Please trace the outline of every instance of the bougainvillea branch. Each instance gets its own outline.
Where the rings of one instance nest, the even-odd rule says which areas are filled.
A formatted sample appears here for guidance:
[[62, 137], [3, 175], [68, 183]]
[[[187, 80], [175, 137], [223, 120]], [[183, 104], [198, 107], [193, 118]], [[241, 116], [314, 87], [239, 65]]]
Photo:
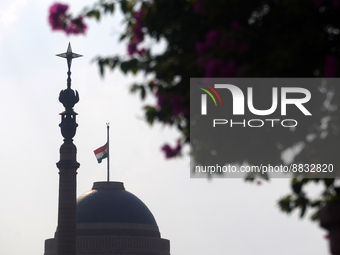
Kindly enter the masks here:
[[69, 35], [73, 34], [74, 35], [80, 34], [84, 34], [87, 28], [87, 26], [84, 22], [83, 16], [80, 16], [76, 18], [72, 18], [70, 14], [66, 14], [69, 7], [68, 5], [59, 3], [55, 3], [50, 7], [49, 11], [49, 15], [48, 19], [51, 26], [52, 30], [57, 31], [62, 31]]

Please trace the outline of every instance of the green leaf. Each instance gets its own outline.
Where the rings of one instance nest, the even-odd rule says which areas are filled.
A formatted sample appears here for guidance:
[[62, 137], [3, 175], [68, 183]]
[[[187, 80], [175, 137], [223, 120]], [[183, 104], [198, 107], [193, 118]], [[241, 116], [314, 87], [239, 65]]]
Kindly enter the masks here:
[[127, 62], [122, 62], [120, 65], [120, 67], [123, 73], [126, 74], [128, 71], [130, 67], [129, 68], [129, 63]]
[[141, 99], [144, 100], [146, 95], [146, 91], [144, 87], [145, 86], [140, 86], [141, 93], [140, 96], [141, 94]]
[[103, 6], [104, 8], [104, 12], [107, 13], [111, 13], [111, 15], [114, 11], [114, 6], [115, 8], [114, 3], [110, 3], [112, 4], [104, 4]]
[[118, 57], [114, 57], [114, 58], [109, 59], [109, 63], [108, 64], [112, 71], [114, 69], [119, 62], [120, 61]]
[[147, 122], [151, 125], [153, 124], [156, 117], [157, 117], [158, 113], [156, 108], [152, 106], [144, 106], [145, 113]]
[[292, 188], [294, 192], [295, 193], [299, 195], [301, 193], [302, 187], [302, 183], [300, 182], [294, 182], [296, 183], [292, 183]]
[[289, 195], [279, 200], [278, 203], [281, 210], [286, 213], [290, 213], [293, 209], [291, 203], [291, 196]]
[[125, 39], [128, 35], [129, 34], [125, 33], [121, 35], [119, 39], [119, 41], [121, 41]]
[[307, 204], [305, 202], [304, 205], [303, 203], [301, 207], [300, 218], [302, 218], [304, 216], [307, 208]]
[[134, 93], [138, 90], [139, 86], [140, 85], [134, 84], [130, 87], [130, 93]]
[[100, 74], [103, 78], [104, 74], [104, 68], [103, 63], [99, 63]]
[[319, 211], [315, 212], [310, 216], [312, 217], [310, 217], [312, 221], [315, 221], [319, 219], [319, 212], [317, 212]]
[[139, 68], [138, 67], [138, 60], [136, 59], [132, 59], [128, 61], [126, 61], [121, 63], [120, 66], [121, 69], [125, 74], [130, 71], [134, 74], [136, 74], [137, 73]]
[[331, 187], [329, 186], [333, 185], [334, 181], [334, 177], [333, 179], [331, 178], [326, 178], [328, 179], [323, 179], [324, 183], [326, 186], [327, 187]]
[[121, 12], [122, 10], [123, 14], [127, 14], [126, 13], [128, 9], [127, 8], [127, 1], [125, 0], [121, 0], [120, 2]]
[[87, 12], [85, 16], [90, 18], [94, 18], [92, 17], [96, 18], [97, 21], [99, 21], [101, 16], [100, 12], [97, 10], [92, 10], [88, 12], [88, 14]]

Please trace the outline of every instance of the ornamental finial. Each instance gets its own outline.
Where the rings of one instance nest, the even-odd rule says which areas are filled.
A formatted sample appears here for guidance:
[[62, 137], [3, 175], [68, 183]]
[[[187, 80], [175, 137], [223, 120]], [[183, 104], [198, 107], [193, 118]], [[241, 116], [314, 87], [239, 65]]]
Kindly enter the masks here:
[[75, 58], [82, 57], [82, 55], [78, 54], [72, 52], [71, 44], [69, 43], [68, 45], [67, 52], [55, 55], [67, 59], [68, 69], [68, 73], [67, 71], [68, 76], [67, 83], [67, 87], [70, 88], [71, 86], [71, 73], [70, 68], [71, 70], [72, 59]]
[[71, 44], [69, 42], [68, 46], [67, 51], [66, 53], [57, 54], [56, 56], [63, 57], [61, 58], [65, 58], [67, 59], [68, 67], [68, 71], [70, 72], [71, 65], [72, 63], [72, 59], [75, 58], [82, 57], [82, 55], [78, 54], [72, 52]]
[[68, 73], [67, 84], [67, 89], [61, 91], [59, 95], [59, 101], [63, 104], [65, 108], [64, 112], [60, 113], [61, 117], [61, 122], [59, 126], [61, 127], [61, 132], [64, 138], [65, 143], [67, 141], [72, 142], [72, 139], [76, 133], [76, 129], [78, 125], [76, 122], [76, 117], [77, 113], [73, 109], [74, 105], [79, 101], [79, 93], [75, 90], [71, 89], [71, 72], [70, 70], [73, 58], [81, 57], [83, 56], [72, 52], [72, 48], [69, 42], [68, 48], [66, 53], [58, 54], [56, 56], [62, 57], [67, 59], [68, 66], [68, 70], [67, 75]]

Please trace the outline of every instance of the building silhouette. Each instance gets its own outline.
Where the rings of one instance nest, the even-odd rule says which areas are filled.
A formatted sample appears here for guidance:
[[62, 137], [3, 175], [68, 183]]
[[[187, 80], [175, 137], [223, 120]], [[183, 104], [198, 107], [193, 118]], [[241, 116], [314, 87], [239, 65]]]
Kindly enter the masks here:
[[[170, 240], [162, 239], [155, 219], [151, 212], [141, 200], [131, 193], [126, 191], [122, 182], [95, 182], [92, 189], [80, 196], [77, 200], [77, 223], [76, 254], [80, 255], [170, 255]], [[56, 238], [52, 238], [45, 241], [45, 250], [44, 255], [56, 255]]]
[[67, 88], [60, 92], [59, 100], [65, 108], [61, 115], [60, 128], [64, 141], [60, 148], [60, 159], [57, 165], [59, 172], [58, 226], [54, 238], [46, 239], [44, 255], [166, 255], [170, 255], [170, 240], [162, 239], [153, 215], [144, 203], [130, 192], [126, 191], [122, 182], [109, 182], [109, 176], [107, 182], [95, 182], [91, 191], [85, 193], [77, 199], [76, 194], [77, 183], [76, 179], [77, 171], [80, 165], [76, 159], [77, 149], [73, 142], [77, 127], [76, 119], [77, 113], [72, 109], [79, 100], [79, 94], [71, 88], [71, 69], [72, 59], [83, 56], [72, 52], [70, 43], [66, 52], [56, 56], [66, 58], [68, 67]]

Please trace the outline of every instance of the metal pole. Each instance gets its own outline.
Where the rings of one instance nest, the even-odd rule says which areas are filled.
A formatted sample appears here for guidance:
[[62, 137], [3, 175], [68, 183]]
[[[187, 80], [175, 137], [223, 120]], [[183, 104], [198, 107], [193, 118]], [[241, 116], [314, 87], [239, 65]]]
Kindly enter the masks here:
[[109, 182], [109, 178], [110, 162], [110, 156], [109, 141], [109, 123], [105, 123], [107, 124], [107, 154], [108, 152], [107, 159], [107, 182]]

